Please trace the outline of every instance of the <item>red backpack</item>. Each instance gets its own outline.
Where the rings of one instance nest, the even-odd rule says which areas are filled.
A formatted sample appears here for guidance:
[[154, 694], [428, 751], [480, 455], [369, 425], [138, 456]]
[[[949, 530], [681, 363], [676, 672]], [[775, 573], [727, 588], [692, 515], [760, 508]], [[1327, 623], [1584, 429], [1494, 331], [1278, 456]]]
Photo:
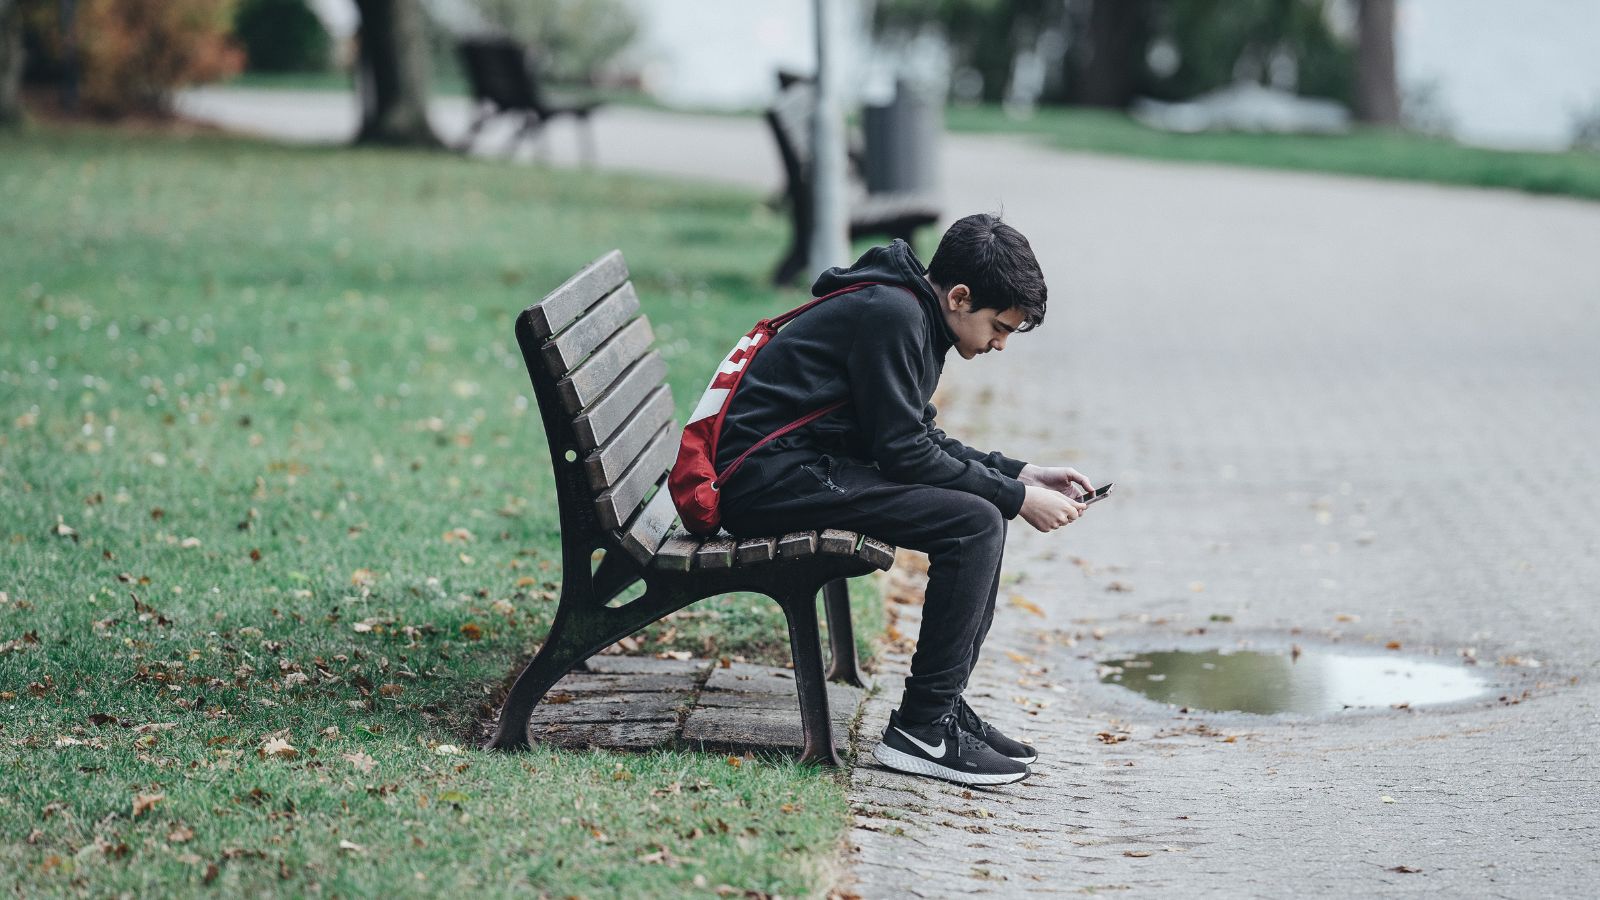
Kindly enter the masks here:
[[747, 457], [758, 448], [843, 406], [847, 401], [842, 400], [811, 412], [760, 439], [719, 474], [715, 469], [719, 436], [732, 398], [752, 359], [783, 325], [820, 303], [838, 296], [878, 284], [874, 281], [851, 285], [815, 299], [775, 318], [761, 320], [741, 339], [718, 367], [684, 429], [677, 459], [668, 477], [668, 487], [685, 529], [699, 536], [715, 535], [720, 525], [719, 489], [740, 467]]

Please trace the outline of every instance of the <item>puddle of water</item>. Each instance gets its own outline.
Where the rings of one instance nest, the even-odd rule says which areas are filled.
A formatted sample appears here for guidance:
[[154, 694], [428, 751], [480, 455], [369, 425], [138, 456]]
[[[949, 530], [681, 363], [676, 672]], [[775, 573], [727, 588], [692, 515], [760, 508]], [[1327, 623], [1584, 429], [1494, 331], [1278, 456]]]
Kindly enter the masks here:
[[1489, 691], [1486, 680], [1462, 667], [1392, 656], [1366, 656], [1305, 651], [1298, 656], [1250, 651], [1222, 652], [1169, 651], [1148, 653], [1107, 662], [1101, 679], [1169, 704], [1210, 711], [1240, 711], [1263, 714], [1284, 713], [1317, 714], [1362, 707], [1419, 706], [1471, 699]]

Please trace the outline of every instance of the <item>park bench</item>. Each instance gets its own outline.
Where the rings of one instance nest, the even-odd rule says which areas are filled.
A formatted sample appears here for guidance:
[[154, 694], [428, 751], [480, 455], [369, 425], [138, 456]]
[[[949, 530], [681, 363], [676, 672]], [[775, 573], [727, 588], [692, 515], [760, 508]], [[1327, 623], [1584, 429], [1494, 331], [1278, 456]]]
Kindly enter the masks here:
[[[786, 82], [773, 106], [766, 111], [766, 119], [775, 139], [785, 174], [785, 189], [792, 225], [790, 246], [774, 271], [773, 282], [779, 285], [788, 284], [807, 263], [808, 245], [815, 218], [812, 200], [811, 178], [812, 162], [812, 122], [815, 86], [809, 80], [780, 77], [780, 83]], [[917, 228], [935, 223], [939, 217], [938, 205], [933, 198], [919, 193], [869, 193], [854, 183], [849, 202], [849, 235], [851, 239], [873, 235], [886, 235], [911, 242]]]
[[[804, 736], [803, 761], [837, 765], [825, 683], [830, 680], [860, 685], [845, 579], [891, 567], [895, 548], [874, 538], [844, 530], [808, 531], [736, 540], [724, 533], [702, 540], [681, 529], [665, 480], [677, 454], [679, 431], [663, 358], [652, 348], [653, 336], [620, 251], [610, 251], [518, 316], [514, 329], [527, 366], [550, 450], [562, 536], [562, 581], [559, 604], [547, 639], [516, 679], [505, 700], [489, 749], [527, 748], [530, 714], [561, 676], [606, 647], [670, 613], [704, 598], [736, 591], [759, 592], [777, 601], [786, 616]], [[831, 668], [825, 674], [815, 601], [822, 592], [831, 651]], [[644, 593], [617, 606], [612, 602], [642, 581]]]
[[562, 116], [574, 117], [582, 126], [584, 159], [592, 163], [596, 157], [590, 113], [601, 104], [597, 101], [553, 102], [545, 93], [523, 47], [509, 38], [497, 37], [466, 38], [458, 46], [459, 57], [470, 84], [477, 113], [458, 149], [463, 152], [469, 151], [480, 131], [489, 120], [506, 115], [520, 118], [521, 123], [506, 152], [512, 153], [524, 138], [536, 138], [549, 120]]

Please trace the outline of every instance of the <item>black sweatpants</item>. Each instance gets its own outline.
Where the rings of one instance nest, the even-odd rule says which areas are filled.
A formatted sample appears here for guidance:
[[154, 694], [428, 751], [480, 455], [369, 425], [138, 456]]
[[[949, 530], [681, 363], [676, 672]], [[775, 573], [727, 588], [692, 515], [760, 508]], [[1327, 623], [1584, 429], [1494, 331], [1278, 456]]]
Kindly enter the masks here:
[[772, 484], [739, 484], [735, 475], [720, 502], [724, 528], [736, 536], [771, 535], [800, 530], [838, 528], [859, 531], [894, 544], [928, 553], [930, 564], [920, 635], [900, 707], [901, 718], [914, 722], [930, 722], [951, 711], [955, 699], [965, 689], [994, 616], [1007, 523], [993, 503], [967, 492], [925, 485], [902, 484], [888, 480], [875, 467], [824, 455], [817, 463], [797, 466]]

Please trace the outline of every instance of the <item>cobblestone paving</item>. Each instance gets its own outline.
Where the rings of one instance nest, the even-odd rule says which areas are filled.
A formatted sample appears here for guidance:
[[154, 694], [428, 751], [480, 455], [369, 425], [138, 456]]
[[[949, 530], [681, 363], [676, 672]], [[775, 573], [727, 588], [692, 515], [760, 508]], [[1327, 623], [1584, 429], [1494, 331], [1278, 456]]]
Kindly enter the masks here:
[[[1600, 590], [1600, 274], [1600, 206], [1506, 194], [1064, 156], [996, 142], [986, 167], [962, 173], [963, 209], [999, 205], [1032, 238], [1053, 291], [1047, 324], [1000, 354], [948, 366], [947, 431], [1043, 463], [1067, 461], [1118, 490], [1081, 522], [1049, 536], [1014, 526], [999, 617], [969, 695], [980, 713], [1041, 749], [1035, 777], [1012, 787], [974, 791], [879, 770], [866, 755], [899, 691], [893, 661], [865, 715], [853, 790], [855, 889], [865, 897], [1117, 892], [1118, 896], [1592, 896], [1600, 868], [1600, 627], [1592, 610]], [[1347, 712], [1319, 717], [1186, 713], [1097, 682], [1097, 662], [1127, 650], [1288, 646], [1466, 661], [1496, 684], [1491, 697], [1446, 708]]]

